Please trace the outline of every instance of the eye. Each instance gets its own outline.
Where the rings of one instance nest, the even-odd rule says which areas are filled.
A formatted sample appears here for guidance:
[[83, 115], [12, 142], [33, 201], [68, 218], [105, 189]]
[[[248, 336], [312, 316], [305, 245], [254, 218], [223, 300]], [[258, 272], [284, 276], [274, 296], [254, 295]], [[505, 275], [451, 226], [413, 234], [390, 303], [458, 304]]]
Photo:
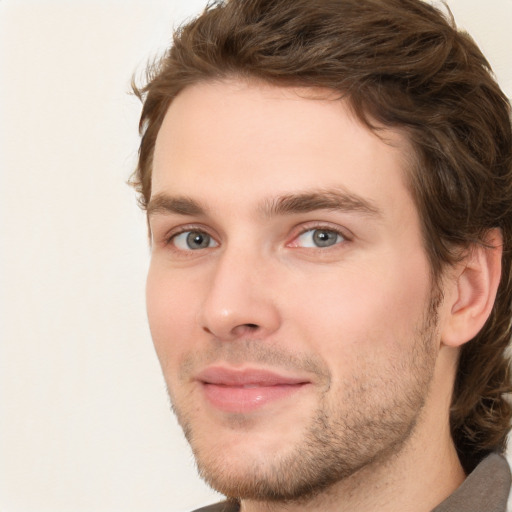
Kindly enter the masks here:
[[340, 233], [334, 230], [317, 228], [318, 229], [310, 229], [305, 231], [296, 238], [293, 244], [295, 247], [318, 248], [330, 247], [346, 240]]
[[217, 242], [208, 234], [204, 232], [195, 230], [190, 230], [172, 236], [170, 242], [177, 248], [184, 251], [204, 249], [218, 246]]

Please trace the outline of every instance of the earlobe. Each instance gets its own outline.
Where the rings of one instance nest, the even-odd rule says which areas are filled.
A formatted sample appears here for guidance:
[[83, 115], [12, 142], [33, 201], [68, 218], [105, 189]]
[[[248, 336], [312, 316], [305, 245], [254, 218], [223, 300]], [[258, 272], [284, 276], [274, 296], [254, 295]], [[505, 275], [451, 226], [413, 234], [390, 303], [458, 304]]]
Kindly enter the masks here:
[[441, 337], [442, 343], [447, 346], [458, 347], [470, 340], [480, 331], [490, 314], [494, 303], [501, 275], [502, 235], [499, 227], [489, 230], [485, 238], [485, 245], [480, 244], [472, 246], [467, 255], [460, 264], [458, 275], [452, 283], [453, 291], [451, 302], [447, 307], [451, 307], [442, 328]]

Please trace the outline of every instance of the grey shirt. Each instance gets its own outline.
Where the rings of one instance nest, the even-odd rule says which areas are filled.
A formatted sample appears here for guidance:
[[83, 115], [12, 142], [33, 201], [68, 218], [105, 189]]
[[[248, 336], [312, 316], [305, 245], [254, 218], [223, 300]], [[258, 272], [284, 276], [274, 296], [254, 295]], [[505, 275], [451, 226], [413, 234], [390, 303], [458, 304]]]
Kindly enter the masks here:
[[[479, 464], [455, 492], [435, 508], [432, 512], [507, 512], [507, 501], [511, 486], [511, 474], [509, 466], [505, 458], [497, 454], [491, 454], [483, 460]], [[239, 512], [239, 504], [235, 502], [223, 502], [198, 509], [194, 512]]]
[[507, 501], [511, 486], [511, 474], [509, 466], [506, 460], [503, 456], [496, 454], [491, 454], [482, 461], [465, 480], [458, 489], [431, 512], [506, 512], [507, 508]]

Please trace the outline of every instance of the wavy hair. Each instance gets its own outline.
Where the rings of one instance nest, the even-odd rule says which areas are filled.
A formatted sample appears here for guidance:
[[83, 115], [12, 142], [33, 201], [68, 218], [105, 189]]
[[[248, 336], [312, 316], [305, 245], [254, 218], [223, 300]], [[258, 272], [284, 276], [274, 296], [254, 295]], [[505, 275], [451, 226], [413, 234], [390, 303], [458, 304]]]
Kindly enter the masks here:
[[378, 125], [401, 129], [413, 144], [415, 162], [409, 176], [409, 185], [421, 218], [425, 246], [435, 283], [445, 267], [456, 262], [461, 250], [485, 242], [485, 235], [491, 228], [500, 228], [503, 236], [502, 276], [496, 300], [489, 319], [479, 334], [461, 349], [450, 414], [451, 430], [462, 464], [468, 473], [489, 451], [504, 451], [512, 414], [507, 395], [512, 391], [507, 350], [511, 334], [512, 274], [512, 140], [509, 102], [494, 79], [488, 62], [469, 35], [457, 29], [451, 16], [419, 0], [228, 0], [209, 5], [201, 15], [175, 31], [173, 44], [162, 59], [148, 68], [147, 84], [133, 89], [144, 102], [140, 123], [141, 140], [138, 165], [131, 181], [139, 193], [139, 204], [145, 209], [151, 194], [152, 158], [157, 135], [169, 105], [182, 89], [194, 83], [233, 77], [262, 80], [272, 84], [330, 88], [347, 99], [360, 120], [375, 131]]

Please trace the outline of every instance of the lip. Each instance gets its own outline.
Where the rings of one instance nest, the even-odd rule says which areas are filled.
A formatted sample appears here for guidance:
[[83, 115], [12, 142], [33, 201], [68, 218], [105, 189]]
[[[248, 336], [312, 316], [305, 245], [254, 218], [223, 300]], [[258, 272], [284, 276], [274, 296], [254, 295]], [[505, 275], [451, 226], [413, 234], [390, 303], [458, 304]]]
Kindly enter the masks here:
[[311, 382], [303, 377], [288, 376], [262, 369], [253, 369], [247, 368], [242, 370], [220, 367], [209, 367], [197, 375], [196, 379], [202, 386], [203, 392], [208, 402], [216, 408], [226, 412], [246, 413], [257, 410], [272, 402], [289, 398], [301, 390]]

